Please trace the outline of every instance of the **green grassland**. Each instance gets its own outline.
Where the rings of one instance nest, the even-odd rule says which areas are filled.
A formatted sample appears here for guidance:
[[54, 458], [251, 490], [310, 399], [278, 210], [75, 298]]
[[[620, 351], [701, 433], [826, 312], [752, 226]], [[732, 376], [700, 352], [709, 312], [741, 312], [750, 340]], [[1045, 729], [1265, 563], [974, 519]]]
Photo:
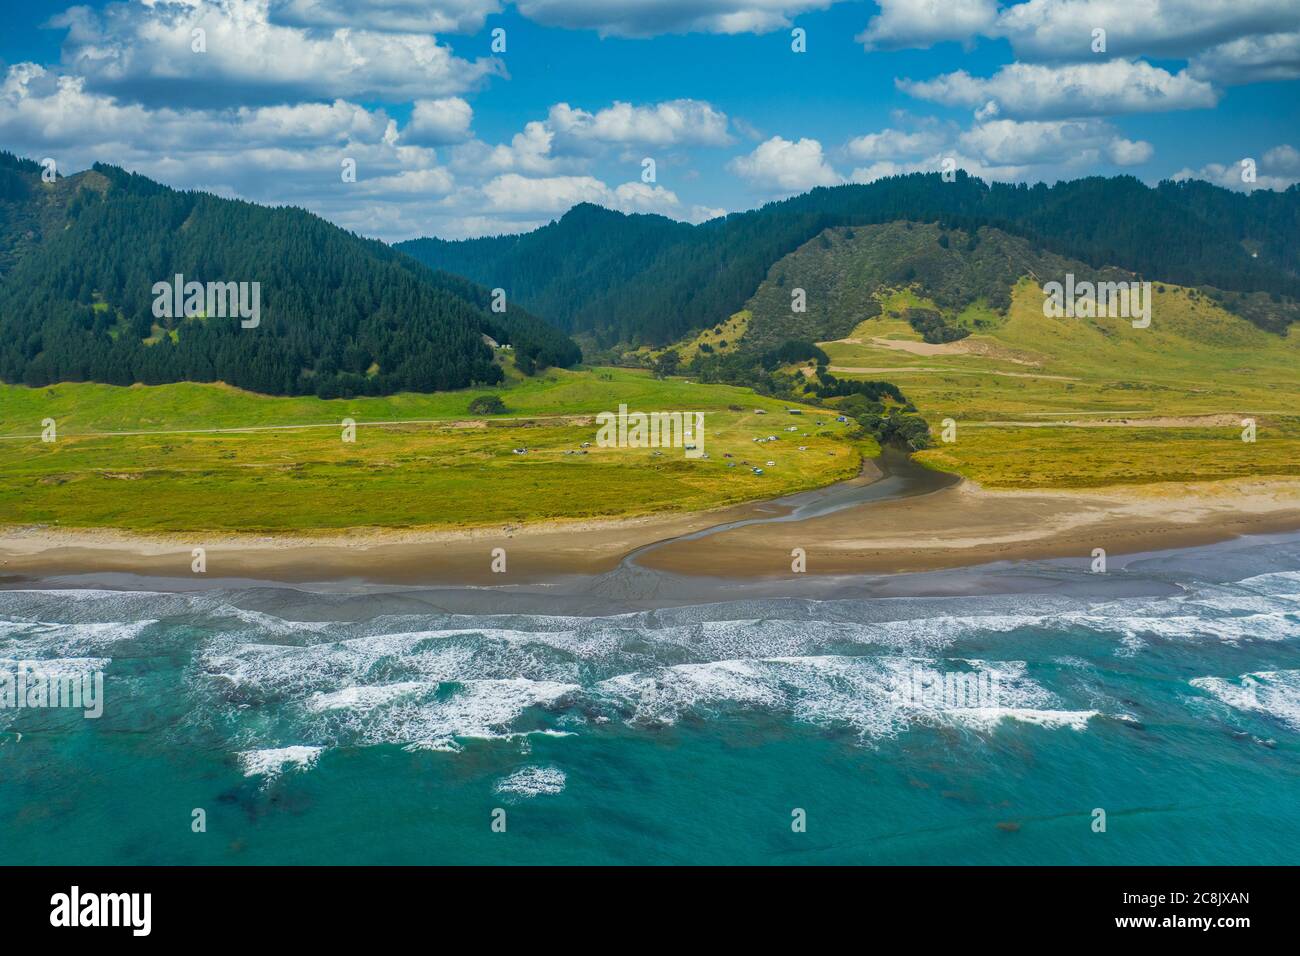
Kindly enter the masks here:
[[[748, 389], [655, 378], [640, 370], [549, 370], [529, 380], [512, 374], [507, 388], [336, 400], [261, 396], [214, 383], [119, 387], [71, 382], [38, 389], [0, 384], [0, 525], [48, 525], [69, 528], [106, 527], [147, 532], [324, 532], [352, 528], [463, 528], [548, 520], [590, 519], [703, 509], [815, 487], [857, 474], [863, 456], [878, 453], [872, 442], [849, 438], [847, 428], [810, 408], [800, 417], [786, 415], [787, 404], [752, 394]], [[594, 415], [622, 404], [632, 411], [705, 411], [707, 459], [686, 460], [681, 449], [598, 448]], [[508, 408], [501, 416], [471, 416], [468, 403], [483, 394], [499, 394]], [[54, 443], [40, 442], [41, 421], [53, 417], [59, 434]], [[343, 443], [339, 423], [347, 417], [358, 423], [355, 443]], [[778, 443], [754, 445], [753, 437], [779, 434]], [[202, 430], [233, 428], [261, 430], [217, 433]], [[756, 476], [742, 461], [765, 468]]]
[[[974, 334], [945, 346], [927, 346], [900, 316], [907, 307], [940, 307], [910, 291], [880, 295], [881, 316], [861, 322], [844, 340], [821, 343], [838, 378], [883, 378], [898, 384], [935, 431], [935, 446], [916, 457], [926, 464], [965, 475], [989, 487], [1071, 487], [1260, 476], [1300, 476], [1300, 333], [1284, 337], [1264, 331], [1227, 311], [1196, 291], [1156, 283], [1150, 328], [1134, 330], [1129, 319], [1048, 318], [1043, 315], [1041, 288], [1024, 278], [1013, 289], [1010, 308], [1003, 315], [973, 306], [956, 318]], [[1168, 421], [1161, 427], [1041, 427], [1055, 421], [1182, 419], [1208, 415], [1233, 416], [1232, 424]], [[942, 443], [938, 434], [945, 417], [957, 422], [957, 442]], [[1239, 418], [1256, 419], [1257, 441], [1242, 442]]]

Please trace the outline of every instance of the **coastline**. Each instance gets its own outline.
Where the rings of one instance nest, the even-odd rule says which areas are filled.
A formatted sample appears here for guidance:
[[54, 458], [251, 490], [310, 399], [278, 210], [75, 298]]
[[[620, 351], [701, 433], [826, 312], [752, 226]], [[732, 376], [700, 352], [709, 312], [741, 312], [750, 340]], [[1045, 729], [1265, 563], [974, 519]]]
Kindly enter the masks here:
[[[567, 576], [605, 574], [636, 552], [635, 565], [646, 570], [688, 577], [760, 580], [791, 577], [792, 549], [805, 549], [807, 576], [935, 571], [1007, 561], [1073, 557], [1090, 559], [1095, 547], [1115, 555], [1208, 545], [1247, 535], [1300, 530], [1300, 479], [1254, 478], [1201, 483], [1122, 486], [1080, 490], [988, 491], [966, 480], [916, 496], [883, 496], [807, 517], [794, 516], [793, 499], [826, 494], [830, 489], [785, 499], [752, 502], [707, 512], [453, 531], [375, 529], [325, 536], [210, 535], [144, 535], [94, 529], [8, 528], [0, 530], [0, 585], [63, 575], [117, 573], [163, 578], [240, 578], [289, 583], [352, 581], [370, 584], [486, 586], [547, 583]], [[874, 485], [883, 475], [875, 468], [833, 489]], [[191, 549], [206, 549], [206, 574], [191, 572]], [[506, 549], [506, 574], [491, 571], [495, 548]]]

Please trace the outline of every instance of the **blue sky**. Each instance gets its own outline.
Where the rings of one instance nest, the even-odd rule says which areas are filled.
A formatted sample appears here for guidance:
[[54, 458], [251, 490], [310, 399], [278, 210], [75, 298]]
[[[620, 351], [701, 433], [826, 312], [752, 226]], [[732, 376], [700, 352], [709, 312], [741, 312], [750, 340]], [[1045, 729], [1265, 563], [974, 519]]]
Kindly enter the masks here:
[[[1293, 0], [884, 0], [880, 3], [809, 0], [135, 0], [70, 7], [62, 3], [9, 4], [1, 47], [0, 146], [36, 158], [52, 157], [67, 174], [98, 160], [115, 162], [176, 186], [310, 208], [350, 229], [389, 240], [427, 234], [459, 237], [534, 228], [582, 200], [695, 221], [824, 185], [954, 164], [989, 179], [1034, 181], [1129, 173], [1145, 181], [1195, 175], [1234, 189], [1285, 188], [1300, 179], [1300, 6]], [[806, 52], [792, 51], [793, 28], [805, 30]], [[642, 181], [642, 159], [655, 160], [655, 182]], [[345, 159], [356, 162], [355, 183], [340, 175]], [[505, 30], [505, 52], [490, 49], [497, 29]], [[1242, 178], [1243, 159], [1254, 160], [1255, 179]]]

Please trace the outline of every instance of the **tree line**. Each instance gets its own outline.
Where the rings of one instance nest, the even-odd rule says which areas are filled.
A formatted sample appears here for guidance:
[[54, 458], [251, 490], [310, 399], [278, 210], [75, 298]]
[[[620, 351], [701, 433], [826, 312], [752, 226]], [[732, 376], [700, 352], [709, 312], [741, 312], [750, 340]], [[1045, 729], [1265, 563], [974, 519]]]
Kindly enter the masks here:
[[[500, 382], [504, 375], [483, 335], [512, 346], [524, 371], [577, 362], [582, 354], [569, 338], [512, 303], [503, 315], [488, 310], [488, 292], [465, 280], [434, 271], [382, 243], [357, 236], [299, 208], [270, 208], [199, 192], [177, 191], [112, 166], [96, 164], [91, 171], [44, 184], [37, 165], [6, 154], [0, 158], [0, 380], [38, 386], [61, 381], [95, 381], [113, 384], [221, 381], [262, 393], [329, 397], [452, 389]], [[153, 286], [181, 274], [186, 282], [259, 282], [261, 313], [257, 328], [242, 328], [238, 317], [155, 315]]]

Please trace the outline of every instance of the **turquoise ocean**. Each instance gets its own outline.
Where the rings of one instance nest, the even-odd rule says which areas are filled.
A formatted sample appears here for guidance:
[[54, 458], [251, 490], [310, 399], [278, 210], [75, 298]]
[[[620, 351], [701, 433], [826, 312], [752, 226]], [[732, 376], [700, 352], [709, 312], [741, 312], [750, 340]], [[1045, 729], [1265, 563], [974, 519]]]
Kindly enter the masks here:
[[[0, 709], [0, 855], [7, 864], [627, 863], [650, 864], [1294, 864], [1300, 818], [1300, 537], [1280, 536], [1119, 560], [1107, 575], [1090, 574], [1085, 562], [1039, 562], [936, 574], [755, 586], [718, 581], [673, 591], [672, 583], [608, 579], [518, 590], [273, 585], [265, 582], [214, 582], [200, 591], [143, 580], [11, 582], [0, 593], [0, 665], [103, 672], [104, 714], [94, 720], [73, 709]], [[915, 673], [981, 675], [997, 687], [996, 698], [968, 708], [901, 693]]]

